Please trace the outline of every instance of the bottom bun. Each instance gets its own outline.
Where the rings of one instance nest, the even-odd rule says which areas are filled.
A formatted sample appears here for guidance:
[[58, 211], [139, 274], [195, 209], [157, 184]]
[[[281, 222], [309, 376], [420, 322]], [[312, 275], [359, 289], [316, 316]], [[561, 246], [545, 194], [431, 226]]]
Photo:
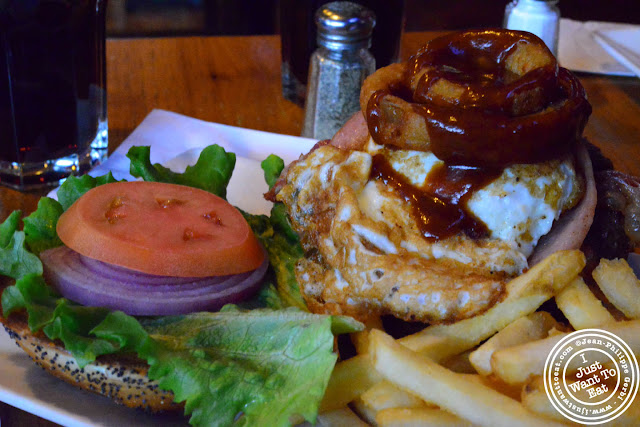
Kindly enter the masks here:
[[12, 315], [10, 319], [0, 317], [0, 321], [9, 335], [29, 356], [36, 364], [51, 374], [63, 380], [76, 387], [108, 397], [118, 403], [131, 408], [141, 409], [151, 412], [184, 411], [183, 405], [174, 403], [174, 396], [172, 392], [161, 390], [157, 382], [149, 379], [147, 375], [149, 366], [143, 361], [133, 355], [107, 355], [98, 357], [97, 360], [80, 369], [72, 354], [55, 342], [50, 340], [41, 334], [33, 334], [29, 329], [25, 318], [17, 315]]

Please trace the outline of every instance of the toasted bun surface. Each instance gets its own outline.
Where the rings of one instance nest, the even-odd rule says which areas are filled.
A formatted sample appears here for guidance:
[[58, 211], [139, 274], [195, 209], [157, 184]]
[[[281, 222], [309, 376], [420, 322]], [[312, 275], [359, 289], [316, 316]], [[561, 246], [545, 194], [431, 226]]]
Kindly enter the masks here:
[[147, 375], [148, 365], [133, 355], [117, 355], [101, 356], [94, 362], [80, 368], [72, 355], [60, 345], [41, 334], [35, 334], [30, 331], [25, 317], [13, 314], [8, 318], [0, 317], [0, 321], [9, 335], [29, 356], [36, 364], [53, 375], [76, 387], [105, 396], [124, 406], [152, 412], [183, 411], [183, 405], [174, 403], [174, 396], [172, 392], [161, 390], [156, 382], [149, 379]]

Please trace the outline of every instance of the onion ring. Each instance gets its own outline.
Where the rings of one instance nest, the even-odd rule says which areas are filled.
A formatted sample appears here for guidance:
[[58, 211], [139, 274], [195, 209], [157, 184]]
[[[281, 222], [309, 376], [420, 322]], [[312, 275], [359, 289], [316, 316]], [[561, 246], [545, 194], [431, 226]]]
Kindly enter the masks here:
[[229, 303], [237, 303], [251, 296], [259, 287], [268, 266], [268, 256], [256, 270], [235, 275], [192, 278], [161, 276], [145, 274], [85, 257], [65, 246], [61, 246], [43, 252], [39, 255], [43, 263], [45, 280], [66, 298], [87, 306], [99, 306], [122, 311], [131, 315], [166, 315], [183, 314], [199, 311], [214, 311]]
[[536, 163], [560, 156], [574, 149], [591, 112], [584, 89], [572, 73], [559, 66], [540, 38], [528, 33], [508, 30], [485, 30], [456, 33], [432, 40], [406, 63], [393, 65], [380, 69], [364, 82], [360, 100], [371, 136], [378, 143], [413, 150], [430, 151], [447, 164], [490, 167], [503, 167], [517, 163]]

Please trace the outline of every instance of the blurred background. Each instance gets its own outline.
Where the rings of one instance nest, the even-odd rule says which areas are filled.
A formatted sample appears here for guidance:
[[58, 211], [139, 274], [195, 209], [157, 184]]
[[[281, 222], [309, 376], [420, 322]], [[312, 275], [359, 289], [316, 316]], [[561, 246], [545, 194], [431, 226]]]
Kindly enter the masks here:
[[[108, 0], [107, 25], [107, 35], [111, 37], [136, 37], [178, 35], [240, 35], [277, 34], [279, 26], [278, 17], [278, 0]], [[441, 30], [450, 30], [501, 25], [507, 0], [405, 0], [406, 31]], [[593, 20], [640, 24], [640, 8], [637, 0], [560, 0], [558, 4], [563, 17], [582, 21]]]

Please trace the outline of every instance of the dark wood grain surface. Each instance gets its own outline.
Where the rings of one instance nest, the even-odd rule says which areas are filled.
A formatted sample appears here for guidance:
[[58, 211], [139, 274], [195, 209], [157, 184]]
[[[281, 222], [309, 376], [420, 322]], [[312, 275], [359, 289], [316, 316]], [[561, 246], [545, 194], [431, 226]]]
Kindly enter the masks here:
[[[280, 44], [278, 36], [255, 36], [251, 37], [203, 37], [109, 40], [107, 44], [109, 141], [111, 151], [118, 146], [152, 109], [161, 108], [205, 120], [242, 127], [298, 136], [302, 127], [303, 109], [282, 97], [280, 79]], [[593, 112], [584, 134], [614, 162], [615, 167], [623, 172], [640, 175], [640, 78], [585, 75], [579, 76], [587, 91]], [[2, 188], [0, 192], [0, 219], [4, 219], [13, 209], [21, 209], [26, 212], [33, 210], [37, 202], [38, 194], [25, 194]], [[51, 423], [0, 402], [0, 420], [3, 427], [16, 426], [51, 426]], [[437, 33], [405, 33], [402, 43], [402, 56], [406, 58]]]

